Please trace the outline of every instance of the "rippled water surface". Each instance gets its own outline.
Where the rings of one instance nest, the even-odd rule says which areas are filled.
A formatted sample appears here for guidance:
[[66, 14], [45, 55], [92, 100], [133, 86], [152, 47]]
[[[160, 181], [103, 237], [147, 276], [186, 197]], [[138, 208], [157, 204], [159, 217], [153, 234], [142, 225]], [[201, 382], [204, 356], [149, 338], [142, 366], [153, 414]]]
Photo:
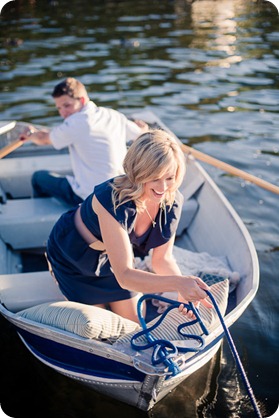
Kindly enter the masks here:
[[[1, 13], [0, 66], [0, 120], [12, 119], [53, 126], [60, 121], [51, 97], [51, 91], [56, 83], [67, 76], [76, 76], [87, 86], [90, 96], [97, 104], [122, 110], [149, 106], [185, 143], [269, 182], [279, 185], [279, 18], [277, 10], [270, 2], [243, 0], [140, 0], [136, 1], [82, 0], [15, 0], [6, 5]], [[149, 413], [145, 413], [90, 391], [48, 369], [29, 355], [7, 323], [1, 317], [1, 405], [6, 414], [17, 418], [23, 416], [47, 418], [99, 418], [108, 416], [170, 418], [209, 418], [252, 417], [253, 413], [226, 342], [220, 356], [181, 385]], [[260, 287], [256, 297], [244, 314], [230, 329], [264, 417], [272, 415], [278, 406], [278, 345], [279, 232], [278, 211], [279, 196], [212, 167], [204, 165], [244, 221], [254, 241], [259, 257], [261, 273]]]

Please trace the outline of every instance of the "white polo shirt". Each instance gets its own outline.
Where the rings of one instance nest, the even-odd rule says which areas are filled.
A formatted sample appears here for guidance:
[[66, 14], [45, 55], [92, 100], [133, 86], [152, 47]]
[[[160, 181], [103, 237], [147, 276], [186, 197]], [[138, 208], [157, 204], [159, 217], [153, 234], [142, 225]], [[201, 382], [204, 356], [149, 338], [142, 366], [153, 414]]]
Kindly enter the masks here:
[[127, 141], [136, 139], [141, 133], [141, 130], [134, 122], [130, 121], [121, 113], [112, 109], [102, 107], [98, 107], [91, 101], [78, 112], [66, 118], [62, 124], [52, 129], [50, 133], [50, 138], [54, 148], [59, 149], [69, 146], [70, 155], [73, 173], [74, 176], [66, 176], [74, 192], [84, 200], [91, 193], [96, 185], [101, 183], [110, 178], [123, 173], [123, 169], [122, 164], [127, 150], [126, 145]]

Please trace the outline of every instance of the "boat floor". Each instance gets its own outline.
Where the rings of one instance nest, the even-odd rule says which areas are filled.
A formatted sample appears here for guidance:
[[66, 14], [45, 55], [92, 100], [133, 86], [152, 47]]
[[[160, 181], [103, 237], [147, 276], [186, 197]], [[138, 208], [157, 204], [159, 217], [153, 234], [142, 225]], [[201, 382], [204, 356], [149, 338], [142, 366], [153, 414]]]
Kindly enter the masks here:
[[21, 252], [22, 270], [23, 273], [29, 272], [44, 271], [48, 269], [47, 263], [44, 254], [44, 250], [40, 250], [42, 251], [35, 251], [37, 252], [29, 251]]

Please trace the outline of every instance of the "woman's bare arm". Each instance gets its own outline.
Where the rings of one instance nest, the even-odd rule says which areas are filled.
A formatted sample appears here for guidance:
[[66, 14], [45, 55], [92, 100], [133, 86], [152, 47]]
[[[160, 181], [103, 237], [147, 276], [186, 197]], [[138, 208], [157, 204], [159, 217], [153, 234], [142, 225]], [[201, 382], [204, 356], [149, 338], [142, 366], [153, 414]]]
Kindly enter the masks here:
[[175, 237], [174, 235], [168, 242], [160, 246], [153, 249], [152, 254], [152, 269], [155, 273], [164, 275], [169, 274], [176, 274], [181, 275], [181, 272], [179, 268], [173, 255], [173, 248]]
[[200, 278], [193, 276], [181, 276], [179, 270], [175, 273], [170, 271], [165, 274], [156, 274], [136, 269], [133, 266], [133, 253], [128, 234], [100, 203], [94, 195], [93, 202], [93, 209], [98, 216], [104, 244], [114, 273], [121, 287], [133, 291], [145, 293], [151, 293], [171, 291], [178, 291], [185, 300], [196, 301], [206, 298], [207, 294], [201, 289], [208, 289], [208, 287]]

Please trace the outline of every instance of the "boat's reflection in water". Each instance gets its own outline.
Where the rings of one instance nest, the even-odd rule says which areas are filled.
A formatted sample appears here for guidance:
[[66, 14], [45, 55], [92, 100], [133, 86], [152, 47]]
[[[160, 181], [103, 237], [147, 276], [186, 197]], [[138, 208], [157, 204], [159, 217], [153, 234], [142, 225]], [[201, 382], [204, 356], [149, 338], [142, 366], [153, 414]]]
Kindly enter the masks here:
[[218, 389], [218, 378], [221, 368], [222, 345], [213, 358], [206, 364], [186, 379], [180, 385], [153, 408], [149, 413], [149, 417], [156, 418], [170, 418], [180, 416], [192, 418], [210, 415], [202, 415], [207, 411], [209, 412], [214, 406], [216, 402], [216, 397]]
[[186, 418], [200, 418], [204, 417], [209, 418], [225, 417], [237, 418], [241, 416], [246, 418], [254, 416], [254, 412], [247, 399], [247, 394], [240, 379], [237, 368], [233, 360], [228, 345], [223, 342], [220, 348], [212, 359], [201, 368], [191, 375], [152, 409], [148, 412], [149, 418], [174, 418], [178, 416], [182, 416]]

